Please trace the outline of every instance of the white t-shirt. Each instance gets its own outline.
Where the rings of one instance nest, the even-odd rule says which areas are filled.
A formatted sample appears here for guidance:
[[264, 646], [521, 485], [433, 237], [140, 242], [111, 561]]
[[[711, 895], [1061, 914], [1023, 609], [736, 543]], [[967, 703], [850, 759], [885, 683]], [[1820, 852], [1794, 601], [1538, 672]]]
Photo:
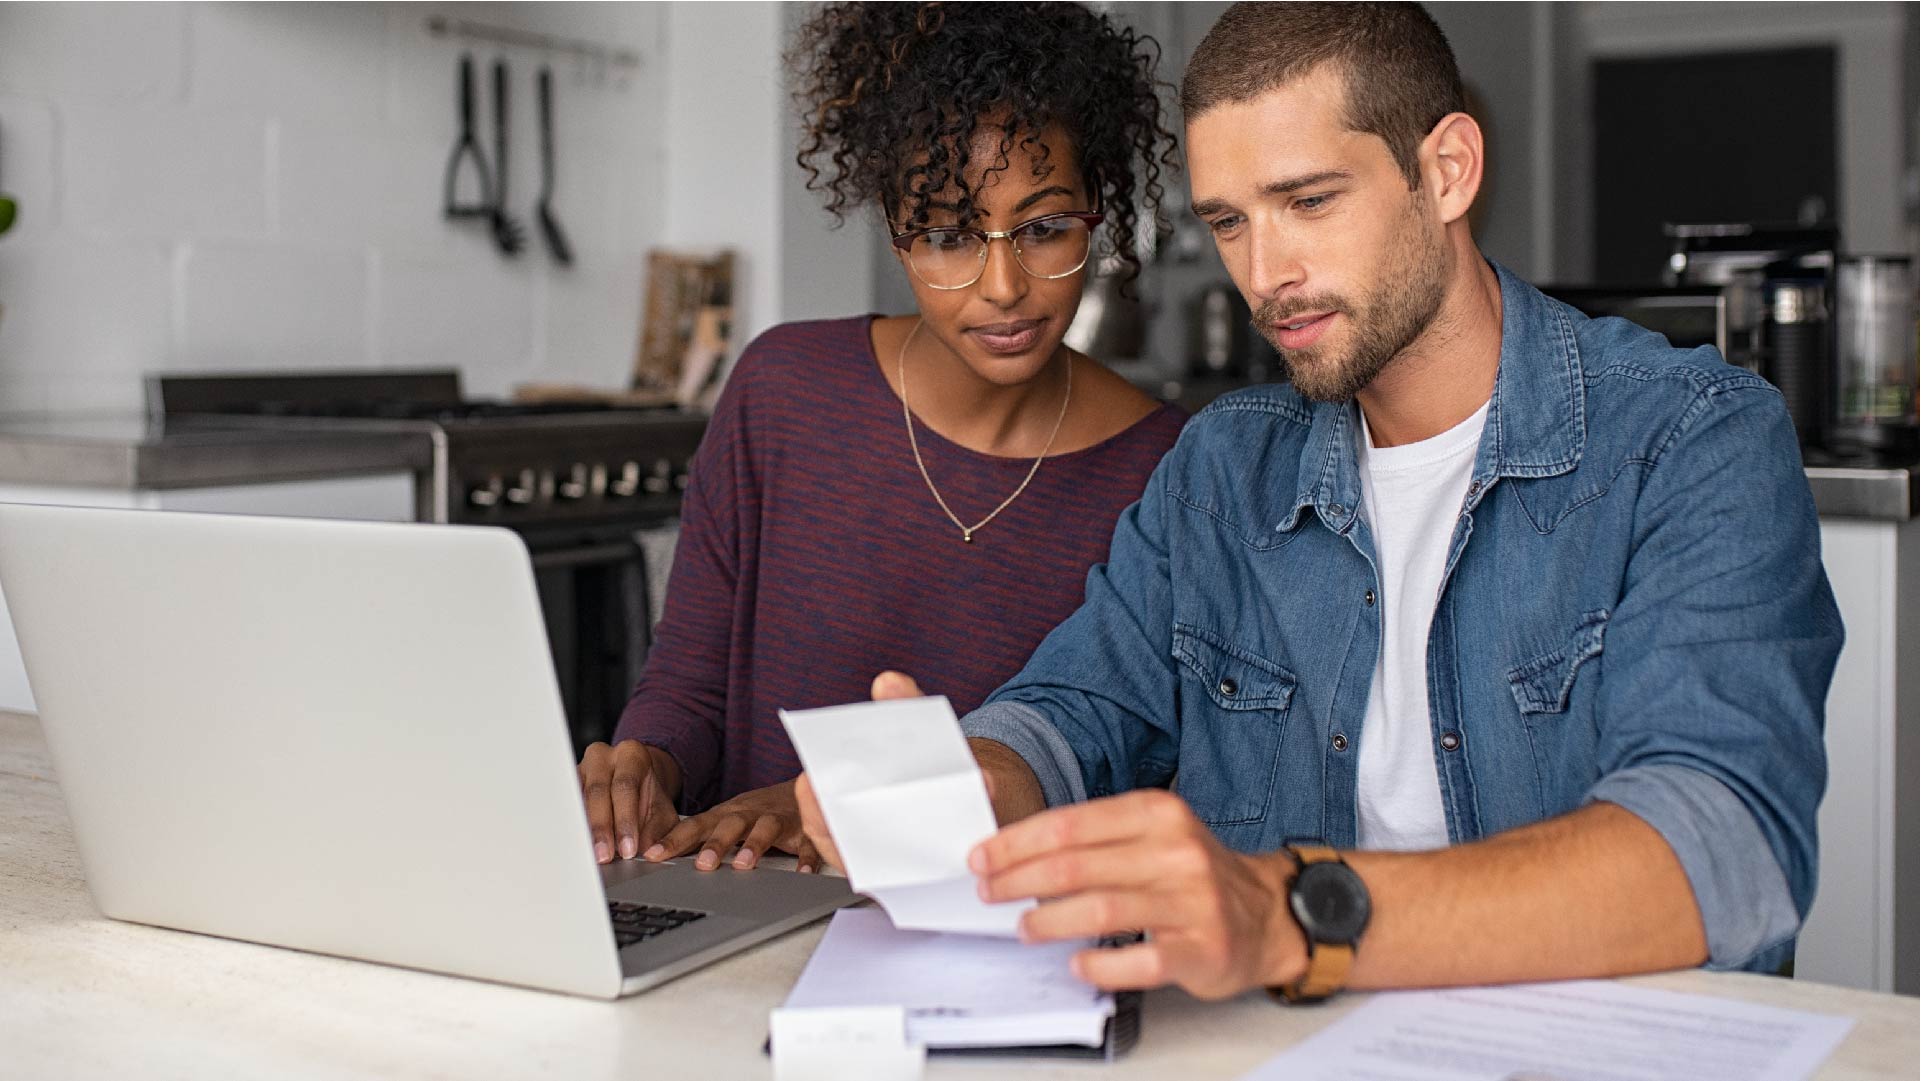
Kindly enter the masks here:
[[1359, 455], [1365, 514], [1371, 530], [1380, 577], [1379, 615], [1383, 636], [1359, 740], [1357, 800], [1360, 849], [1423, 850], [1448, 846], [1449, 840], [1436, 766], [1437, 744], [1429, 710], [1427, 660], [1428, 635], [1456, 522], [1465, 498], [1487, 411], [1487, 405], [1448, 431], [1417, 443], [1385, 448], [1373, 447], [1364, 416], [1361, 424]]

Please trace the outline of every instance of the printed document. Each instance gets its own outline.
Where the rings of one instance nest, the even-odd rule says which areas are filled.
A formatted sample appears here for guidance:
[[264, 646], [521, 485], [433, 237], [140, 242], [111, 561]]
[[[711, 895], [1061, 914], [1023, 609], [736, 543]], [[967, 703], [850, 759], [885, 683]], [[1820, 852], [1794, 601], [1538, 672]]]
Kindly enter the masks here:
[[1242, 1081], [1739, 1081], [1799, 1081], [1810, 1076], [1834, 1050], [1852, 1025], [1852, 1019], [1601, 981], [1582, 981], [1492, 988], [1382, 993], [1325, 1029], [1249, 1073]]
[[780, 1012], [801, 1012], [885, 1005], [905, 1008], [907, 1040], [934, 1048], [1075, 1045], [1099, 1047], [1116, 1008], [1115, 996], [1096, 989], [1073, 976], [1069, 962], [1074, 953], [1091, 945], [1088, 941], [1027, 945], [1011, 940], [895, 929], [882, 911], [864, 907], [839, 910]]

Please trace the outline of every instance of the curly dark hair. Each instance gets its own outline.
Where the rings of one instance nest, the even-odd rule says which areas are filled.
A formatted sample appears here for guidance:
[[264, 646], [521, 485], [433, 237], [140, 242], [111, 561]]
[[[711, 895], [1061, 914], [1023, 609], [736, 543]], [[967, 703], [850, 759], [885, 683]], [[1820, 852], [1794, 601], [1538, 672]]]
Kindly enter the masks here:
[[1086, 188], [1101, 199], [1111, 247], [1131, 279], [1141, 267], [1134, 234], [1144, 211], [1161, 228], [1162, 173], [1178, 169], [1174, 138], [1162, 124], [1162, 104], [1154, 71], [1161, 52], [1156, 41], [1076, 3], [833, 3], [822, 6], [799, 30], [787, 56], [805, 129], [796, 160], [808, 175], [807, 187], [827, 194], [827, 209], [843, 222], [848, 208], [879, 202], [891, 225], [913, 229], [928, 225], [930, 200], [952, 186], [958, 193], [957, 217], [965, 224], [979, 216], [966, 176], [976, 132], [1000, 130], [1000, 156], [985, 172], [1005, 170], [1008, 151], [1019, 145], [1044, 162], [1047, 148], [1036, 139], [1041, 130], [1058, 123], [1074, 142]]

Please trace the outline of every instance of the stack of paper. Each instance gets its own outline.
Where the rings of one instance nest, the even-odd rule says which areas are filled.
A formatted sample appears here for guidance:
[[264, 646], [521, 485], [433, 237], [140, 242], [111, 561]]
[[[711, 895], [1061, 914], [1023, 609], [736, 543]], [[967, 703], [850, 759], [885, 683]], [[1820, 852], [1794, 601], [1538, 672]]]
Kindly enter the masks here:
[[1335, 1023], [1246, 1075], [1243, 1081], [1674, 1081], [1799, 1081], [1810, 1076], [1834, 1050], [1853, 1023], [1850, 1019], [1603, 981], [1578, 981], [1529, 985], [1378, 994]]
[[1079, 1046], [1099, 1047], [1115, 1007], [1115, 998], [1073, 977], [1069, 959], [1089, 942], [1026, 945], [1010, 940], [895, 929], [885, 913], [867, 907], [839, 911], [784, 1006], [788, 1010], [897, 1005], [905, 1007], [907, 1039], [931, 1048]]
[[966, 865], [968, 852], [997, 829], [982, 777], [946, 698], [934, 697], [874, 702], [805, 711], [780, 711], [780, 716], [807, 771], [853, 888], [874, 897], [901, 928], [1009, 936], [1016, 934], [1020, 915], [1033, 901], [989, 905], [979, 900], [977, 881]]

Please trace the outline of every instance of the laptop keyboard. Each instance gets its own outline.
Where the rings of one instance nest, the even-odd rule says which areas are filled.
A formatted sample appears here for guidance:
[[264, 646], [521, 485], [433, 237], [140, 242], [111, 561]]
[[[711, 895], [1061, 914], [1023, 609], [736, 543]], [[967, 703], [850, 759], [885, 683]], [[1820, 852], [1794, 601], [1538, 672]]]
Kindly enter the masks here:
[[609, 901], [609, 908], [618, 947], [623, 948], [652, 938], [703, 919], [706, 913], [620, 901]]

